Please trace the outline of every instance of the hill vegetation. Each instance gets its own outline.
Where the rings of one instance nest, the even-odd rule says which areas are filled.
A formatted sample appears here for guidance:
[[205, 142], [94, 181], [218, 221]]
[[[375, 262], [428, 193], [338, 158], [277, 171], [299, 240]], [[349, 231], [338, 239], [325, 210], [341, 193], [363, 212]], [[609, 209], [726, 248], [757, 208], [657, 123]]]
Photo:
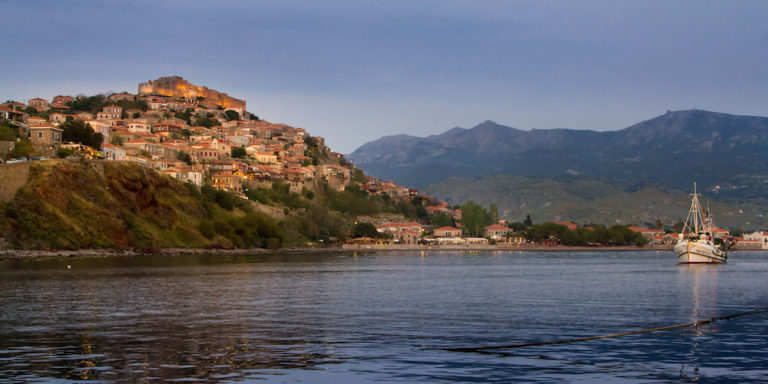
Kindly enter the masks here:
[[442, 134], [424, 137], [402, 135], [385, 137], [362, 146], [347, 157], [374, 176], [416, 187], [437, 198], [456, 204], [471, 199], [483, 204], [498, 203], [502, 219], [517, 220], [527, 212], [542, 220], [571, 219], [581, 221], [634, 223], [653, 222], [659, 217], [669, 223], [685, 215], [687, 195], [695, 181], [707, 198], [721, 202], [712, 204], [718, 223], [736, 228], [742, 226], [756, 229], [768, 225], [768, 157], [768, 118], [733, 115], [697, 110], [671, 112], [617, 131], [602, 132], [561, 129], [524, 131], [487, 121], [470, 129], [454, 128]]
[[[488, 175], [475, 179], [452, 178], [431, 185], [424, 189], [426, 193], [454, 204], [470, 200], [486, 206], [497, 203], [500, 217], [512, 221], [521, 221], [528, 214], [537, 222], [571, 220], [579, 223], [630, 224], [650, 227], [658, 220], [669, 228], [686, 217], [690, 203], [690, 192], [654, 183], [631, 183], [613, 179], [585, 178], [574, 177], [557, 179], [528, 177], [508, 175]], [[734, 229], [758, 229], [768, 226], [768, 222], [762, 212], [764, 208], [755, 204], [732, 202], [726, 203], [717, 201], [705, 193], [704, 201], [710, 205], [717, 225]]]
[[[276, 182], [270, 187], [247, 190], [244, 196], [204, 186], [200, 188], [188, 183], [183, 183], [138, 164], [92, 160], [50, 160], [16, 164], [0, 165], [0, 200], [0, 248], [57, 250], [62, 249], [128, 249], [153, 250], [163, 248], [273, 248], [338, 242], [362, 234], [372, 235], [370, 223], [358, 222], [360, 216], [374, 216], [384, 214], [415, 219], [423, 209], [420, 201], [394, 201], [385, 195], [373, 197], [354, 183], [341, 192], [321, 183], [315, 191], [291, 192], [287, 184]], [[269, 207], [282, 212], [282, 219], [262, 213], [259, 207]]]
[[284, 244], [285, 234], [274, 220], [251, 209], [248, 203], [227, 193], [204, 187], [201, 191], [189, 184], [185, 185], [139, 165], [103, 162], [44, 161], [31, 164], [27, 181], [4, 206], [0, 221], [0, 232], [3, 238], [15, 248], [30, 249], [134, 248], [141, 249], [207, 247], [278, 247]]

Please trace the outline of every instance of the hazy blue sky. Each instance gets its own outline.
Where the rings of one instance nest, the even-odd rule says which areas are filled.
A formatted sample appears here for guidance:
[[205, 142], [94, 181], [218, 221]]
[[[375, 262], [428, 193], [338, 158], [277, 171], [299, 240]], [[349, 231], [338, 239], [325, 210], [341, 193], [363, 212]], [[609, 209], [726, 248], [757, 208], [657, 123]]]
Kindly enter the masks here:
[[58, 94], [91, 94], [125, 90], [136, 93], [137, 83], [172, 74], [246, 100], [249, 110], [270, 121], [287, 123], [326, 137], [331, 148], [346, 153], [379, 136], [405, 133], [420, 136], [439, 133], [456, 126], [469, 127], [488, 119], [522, 129], [557, 128], [616, 130], [671, 110], [697, 108], [737, 114], [768, 115], [768, 1], [450, 1], [208, 1], [0, 0], [0, 99], [51, 98]]

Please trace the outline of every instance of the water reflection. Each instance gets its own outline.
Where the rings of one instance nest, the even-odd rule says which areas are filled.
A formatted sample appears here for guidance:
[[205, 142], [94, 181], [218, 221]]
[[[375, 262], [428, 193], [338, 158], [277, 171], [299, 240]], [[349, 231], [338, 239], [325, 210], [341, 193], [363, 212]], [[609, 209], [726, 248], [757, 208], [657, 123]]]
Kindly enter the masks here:
[[[11, 295], [0, 297], [3, 312], [0, 316], [0, 379], [27, 380], [43, 377], [54, 377], [73, 380], [110, 380], [119, 378], [128, 382], [167, 378], [200, 379], [211, 381], [241, 377], [247, 370], [308, 368], [341, 362], [332, 349], [315, 340], [323, 335], [294, 324], [300, 323], [301, 310], [286, 316], [279, 311], [291, 312], [291, 308], [282, 308], [274, 295], [265, 298], [258, 293], [259, 283], [252, 278], [260, 268], [246, 268], [238, 258], [228, 259], [222, 264], [210, 263], [211, 257], [191, 258], [182, 263], [176, 258], [161, 260], [144, 258], [93, 258], [4, 263], [1, 287]], [[73, 265], [71, 270], [64, 268], [67, 263]]]
[[717, 300], [718, 269], [721, 265], [695, 264], [682, 264], [677, 267], [680, 273], [680, 288], [683, 292], [684, 296], [690, 295], [691, 300], [690, 321], [701, 320], [718, 316], [716, 304]]
[[[690, 322], [704, 320], [720, 316], [721, 314], [717, 312], [717, 297], [718, 269], [721, 265], [693, 264], [682, 264], [678, 266], [680, 273], [680, 285], [682, 290], [690, 291], [691, 306], [690, 311]], [[711, 334], [716, 334], [719, 329], [719, 324], [715, 322], [702, 326], [691, 327], [683, 330], [680, 334], [690, 338], [690, 347], [685, 353], [685, 361], [681, 364], [680, 373], [681, 378], [691, 382], [697, 382], [701, 381], [700, 366], [712, 352], [707, 349], [709, 345], [700, 343], [701, 339]]]
[[0, 262], [0, 381], [69, 380], [135, 381], [200, 380], [205, 382], [251, 380], [321, 382], [511, 382], [636, 382], [703, 381], [741, 382], [768, 380], [764, 365], [768, 358], [768, 327], [765, 317], [745, 318], [677, 332], [662, 332], [589, 342], [486, 354], [461, 354], [437, 350], [442, 347], [525, 342], [582, 337], [644, 329], [720, 316], [768, 302], [764, 281], [768, 263], [755, 258], [747, 269], [737, 263], [719, 266], [674, 266], [674, 261], [651, 253], [514, 253], [468, 254], [444, 252], [360, 254], [196, 256], [119, 258], [77, 258]]

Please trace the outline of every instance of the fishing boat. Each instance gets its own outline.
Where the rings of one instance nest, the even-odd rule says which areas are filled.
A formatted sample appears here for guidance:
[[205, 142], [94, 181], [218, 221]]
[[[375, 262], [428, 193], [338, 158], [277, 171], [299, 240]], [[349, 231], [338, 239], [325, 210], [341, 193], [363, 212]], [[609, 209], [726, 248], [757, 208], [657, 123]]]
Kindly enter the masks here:
[[680, 264], [705, 263], [725, 263], [727, 259], [727, 250], [730, 245], [730, 241], [714, 237], [714, 226], [712, 216], [708, 209], [704, 209], [701, 205], [696, 188], [696, 184], [694, 182], [694, 191], [689, 212], [682, 231], [677, 242], [674, 247], [674, 251]]

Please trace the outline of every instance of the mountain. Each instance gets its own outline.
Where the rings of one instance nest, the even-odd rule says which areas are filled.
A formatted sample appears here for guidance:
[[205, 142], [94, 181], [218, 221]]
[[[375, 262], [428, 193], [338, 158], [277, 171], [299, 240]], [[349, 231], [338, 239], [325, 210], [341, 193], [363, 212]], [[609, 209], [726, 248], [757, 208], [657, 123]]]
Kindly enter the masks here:
[[422, 188], [450, 177], [475, 178], [490, 174], [505, 174], [551, 178], [581, 176], [600, 177], [632, 182], [651, 182], [675, 187], [687, 191], [694, 180], [705, 189], [722, 197], [743, 199], [767, 196], [768, 160], [768, 117], [742, 116], [698, 110], [674, 111], [620, 130], [603, 132], [566, 129], [535, 130], [526, 131], [486, 121], [470, 129], [454, 128], [442, 134], [423, 137], [402, 135], [385, 137], [365, 144], [346, 157], [370, 174], [402, 184]]

